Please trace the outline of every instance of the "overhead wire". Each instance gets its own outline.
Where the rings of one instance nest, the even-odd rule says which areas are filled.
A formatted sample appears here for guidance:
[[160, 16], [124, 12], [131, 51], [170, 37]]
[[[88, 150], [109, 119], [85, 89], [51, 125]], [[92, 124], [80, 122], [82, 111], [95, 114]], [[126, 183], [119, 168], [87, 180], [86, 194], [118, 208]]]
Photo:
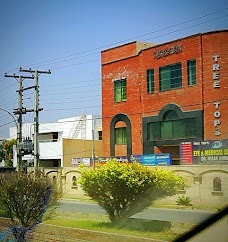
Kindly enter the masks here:
[[[66, 111], [70, 109], [71, 110], [75, 110], [83, 108], [80, 106], [81, 107], [72, 107], [74, 108], [70, 107], [68, 108], [64, 107], [66, 108], [49, 109], [44, 109], [43, 111], [45, 112], [58, 111], [62, 110], [60, 111]], [[97, 108], [102, 106], [98, 105], [96, 107], [96, 105], [94, 106], [85, 106], [83, 107], [84, 109], [91, 108]], [[208, 79], [206, 81], [205, 79], [204, 85], [205, 83], [211, 81]], [[102, 99], [103, 103], [104, 103], [107, 101], [104, 99]], [[57, 103], [59, 102], [55, 103], [56, 104], [54, 105], [59, 104], [63, 102]], [[179, 90], [183, 90], [184, 89], [180, 89]], [[176, 89], [174, 90], [178, 90], [178, 89]], [[160, 93], [159, 90], [158, 93]], [[163, 92], [161, 93], [166, 93], [164, 92]], [[139, 94], [142, 95], [142, 94], [143, 93]], [[147, 95], [152, 95], [150, 94], [149, 94]], [[153, 93], [154, 94], [157, 92]], [[189, 88], [191, 88], [190, 86]], [[78, 100], [77, 102], [79, 102]], [[138, 97], [138, 94], [137, 95]]]
[[[48, 90], [43, 89], [42, 94], [43, 98], [45, 99], [47, 95], [49, 101], [51, 100], [51, 96], [54, 95], [55, 97], [58, 93], [58, 96], [61, 95], [67, 94], [68, 95], [71, 93], [75, 94], [79, 93], [83, 95], [87, 92], [91, 92], [91, 90], [86, 90], [82, 91], [80, 88], [84, 87], [87, 89], [88, 86], [100, 86], [100, 84], [92, 84], [90, 85], [84, 86], [70, 87], [70, 91], [71, 90], [75, 88], [80, 90], [79, 91], [67, 92], [60, 92], [62, 93], [55, 92], [58, 90], [63, 90], [61, 89], [56, 90], [55, 88], [54, 93], [47, 93]], [[146, 81], [146, 71], [144, 70], [142, 71], [138, 71], [134, 73], [140, 77], [135, 81], [137, 82], [132, 83], [132, 81], [126, 85], [129, 87], [139, 87], [139, 84], [142, 84], [143, 79], [145, 81]], [[30, 96], [26, 95], [28, 96], [23, 97], [23, 100], [30, 100], [30, 101], [32, 104], [31, 99], [33, 99], [33, 94], [31, 93], [29, 93]], [[111, 85], [108, 86], [110, 87], [106, 87], [106, 92], [109, 92], [114, 90], [113, 86]], [[204, 61], [204, 59], [208, 59], [208, 56], [205, 56], [202, 60], [204, 62], [204, 65], [207, 65], [207, 62]], [[69, 102], [65, 102], [61, 101], [59, 102], [55, 102], [55, 104], [60, 104], [67, 103]], [[203, 72], [203, 74], [205, 74], [211, 72], [211, 70], [209, 69]], [[188, 67], [185, 65], [182, 66], [182, 71], [184, 71]], [[13, 106], [13, 105], [10, 100], [10, 105], [9, 102], [7, 107]], [[212, 81], [209, 79], [205, 80], [204, 79], [204, 83]], [[93, 93], [97, 91], [101, 92], [100, 88], [98, 90], [93, 89]], [[83, 99], [81, 100], [82, 102], [89, 101], [90, 100]], [[223, 72], [225, 72], [224, 66], [221, 66]], [[155, 90], [154, 93], [160, 93], [160, 92]], [[77, 100], [74, 99], [75, 102], [79, 102], [81, 101]], [[145, 74], [144, 75], [144, 77], [142, 77], [141, 73]], [[45, 104], [49, 105], [51, 103], [49, 102]], [[68, 100], [68, 98], [64, 98], [64, 100]], [[196, 59], [197, 63], [198, 66], [198, 60], [198, 59]], [[3, 107], [6, 107], [6, 104], [4, 104]], [[66, 88], [64, 88], [65, 91], [68, 89]], [[208, 62], [212, 63], [211, 62], [209, 59]], [[97, 95], [95, 96], [99, 97], [99, 95]], [[41, 103], [43, 103], [41, 98]], [[102, 99], [98, 99], [96, 100], [100, 100]], [[200, 62], [201, 60], [201, 59], [199, 59]], [[226, 65], [225, 68], [227, 69]], [[144, 83], [144, 84], [145, 85], [147, 83]], [[153, 81], [156, 82], [156, 80]], [[52, 92], [54, 91], [52, 90], [51, 90]], [[136, 94], [137, 96], [139, 95], [137, 94]], [[72, 100], [72, 98], [69, 99]], [[183, 74], [182, 77], [183, 79]]]
[[[30, 67], [36, 65], [36, 66], [45, 63], [47, 63], [62, 59], [63, 59], [77, 55], [83, 54], [86, 53], [104, 48], [122, 43], [128, 41], [137, 39], [141, 37], [142, 37], [156, 33], [169, 29], [175, 27], [201, 19], [220, 12], [226, 11], [228, 8], [224, 8], [202, 16], [176, 24], [168, 26], [168, 27], [144, 34], [136, 36], [123, 40], [109, 44], [98, 47], [80, 52], [61, 57], [55, 58], [48, 60], [36, 63], [31, 64], [29, 65], [25, 65], [25, 67]], [[192, 26], [194, 27], [198, 25], [202, 24], [216, 20], [220, 18], [226, 17], [227, 15], [224, 16], [215, 18], [215, 19], [205, 21], [202, 23], [198, 23]], [[173, 33], [174, 31], [170, 32], [165, 34], [165, 35]], [[179, 31], [185, 29], [184, 27], [183, 29], [177, 31]], [[63, 62], [67, 61], [65, 60], [61, 61]], [[10, 71], [13, 71], [17, 69], [14, 69]], [[0, 82], [2, 81], [1, 79]], [[189, 28], [188, 26], [187, 28]], [[161, 37], [160, 35], [159, 37]], [[62, 68], [61, 66], [60, 68]], [[10, 72], [9, 70], [8, 72]]]
[[[91, 109], [92, 107], [96, 107], [96, 106], [91, 106]], [[164, 29], [168, 29], [169, 27], [166, 28]], [[87, 108], [87, 107], [83, 107], [83, 108]], [[214, 20], [211, 20], [209, 22]], [[10, 85], [10, 87], [13, 85]], [[93, 86], [93, 85], [90, 85], [90, 86]], [[66, 94], [69, 94], [69, 93], [66, 93]], [[221, 11], [223, 11], [222, 9]], [[217, 12], [219, 12], [218, 10]], [[227, 16], [226, 14], [225, 16]], [[186, 22], [188, 22], [187, 20]], [[160, 32], [161, 30], [159, 30]], [[170, 34], [169, 32], [168, 34]], [[146, 33], [145, 35], [147, 35]], [[86, 52], [88, 52], [87, 50]], [[70, 55], [71, 57], [72, 55]], [[58, 104], [57, 102], [56, 104]], [[218, 18], [215, 18], [218, 19]], [[190, 20], [193, 21], [193, 20]], [[85, 52], [82, 52], [85, 53]], [[50, 94], [47, 94], [50, 95]], [[60, 103], [62, 103], [60, 102]], [[226, 9], [225, 9], [226, 10]], [[213, 13], [212, 14], [213, 14]], [[209, 14], [210, 15], [210, 14]], [[223, 16], [224, 17], [224, 16]], [[200, 18], [201, 18], [201, 17]], [[205, 22], [204, 22], [205, 23]], [[182, 24], [182, 23], [181, 23]], [[178, 25], [179, 25], [179, 24]], [[195, 26], [195, 25], [194, 25]], [[152, 32], [153, 33], [153, 32]], [[148, 33], [149, 34], [149, 33]], [[87, 55], [88, 56], [88, 55]], [[58, 59], [59, 59], [59, 58]], [[88, 62], [87, 62], [88, 63]], [[79, 64], [80, 64], [80, 63]], [[98, 85], [98, 84], [97, 84]], [[74, 92], [75, 93], [75, 92]], [[55, 94], [54, 94], [55, 95]], [[88, 108], [89, 108], [89, 107]]]

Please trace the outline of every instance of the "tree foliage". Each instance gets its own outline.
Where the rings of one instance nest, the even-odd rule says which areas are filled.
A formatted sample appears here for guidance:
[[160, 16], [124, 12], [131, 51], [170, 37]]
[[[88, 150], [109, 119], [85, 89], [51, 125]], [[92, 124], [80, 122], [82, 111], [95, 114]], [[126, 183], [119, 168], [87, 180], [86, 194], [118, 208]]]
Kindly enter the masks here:
[[166, 196], [170, 196], [175, 194], [179, 187], [185, 185], [184, 179], [176, 174], [160, 167], [155, 167], [152, 169], [146, 167], [136, 162], [130, 163], [119, 163], [115, 159], [107, 161], [103, 166], [101, 166], [96, 169], [89, 169], [84, 168], [82, 169], [80, 182], [83, 190], [105, 210], [112, 222], [120, 224], [133, 215], [141, 211], [145, 208], [151, 205], [152, 202], [157, 199]]
[[59, 192], [56, 186], [49, 178], [44, 176], [41, 172], [37, 171], [29, 175], [21, 172], [5, 173], [0, 174], [0, 200], [1, 208], [4, 209], [11, 220], [10, 225], [10, 229], [13, 233], [16, 241], [24, 241], [24, 236], [28, 231], [32, 231], [36, 224], [40, 223], [43, 215], [46, 211], [47, 206], [50, 207], [57, 205], [61, 194]]
[[13, 164], [12, 160], [13, 158], [13, 146], [16, 145], [17, 142], [16, 139], [11, 139], [13, 140], [7, 140], [3, 141], [2, 145], [1, 143], [0, 154], [1, 160], [4, 160], [5, 162], [5, 166], [11, 167]]

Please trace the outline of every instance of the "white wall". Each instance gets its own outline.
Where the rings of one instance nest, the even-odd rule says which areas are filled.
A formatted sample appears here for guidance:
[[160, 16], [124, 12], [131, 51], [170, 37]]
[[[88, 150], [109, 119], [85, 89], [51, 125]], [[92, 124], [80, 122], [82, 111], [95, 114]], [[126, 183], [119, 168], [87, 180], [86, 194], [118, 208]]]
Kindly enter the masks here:
[[[62, 138], [73, 138], [69, 136], [73, 133], [74, 129], [78, 127], [78, 124], [81, 118], [81, 116], [77, 116], [77, 117], [68, 118], [64, 119], [59, 119], [57, 122], [53, 123], [40, 123], [39, 128], [39, 133], [42, 134], [54, 132], [58, 132], [59, 134], [59, 140]], [[101, 116], [99, 115], [86, 115], [85, 119], [86, 125], [85, 123], [86, 129], [86, 139], [92, 140], [92, 128], [93, 120], [95, 120], [95, 131], [100, 130], [101, 130]], [[22, 135], [24, 138], [28, 137], [32, 138], [34, 133], [34, 128], [33, 123], [23, 123], [22, 128]], [[12, 127], [11, 129], [10, 127], [10, 135], [11, 139], [16, 139], [17, 137], [17, 129], [16, 127]], [[82, 132], [79, 132], [77, 137], [74, 138], [81, 139], [82, 139]], [[97, 141], [98, 137], [98, 136], [97, 132], [95, 132], [95, 137], [94, 137]]]
[[61, 159], [62, 161], [62, 153], [63, 155], [62, 146], [62, 141], [58, 141], [60, 142], [49, 142], [41, 143], [39, 144], [40, 154], [40, 159]]

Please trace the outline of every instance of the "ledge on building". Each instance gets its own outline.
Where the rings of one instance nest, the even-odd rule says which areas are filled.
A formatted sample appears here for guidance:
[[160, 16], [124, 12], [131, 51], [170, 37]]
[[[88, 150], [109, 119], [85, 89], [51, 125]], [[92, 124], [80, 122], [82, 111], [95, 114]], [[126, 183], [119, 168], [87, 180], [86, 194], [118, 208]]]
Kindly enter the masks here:
[[186, 194], [186, 190], [179, 190], [178, 189], [177, 194]]
[[215, 196], [223, 196], [223, 191], [212, 191], [212, 195]]

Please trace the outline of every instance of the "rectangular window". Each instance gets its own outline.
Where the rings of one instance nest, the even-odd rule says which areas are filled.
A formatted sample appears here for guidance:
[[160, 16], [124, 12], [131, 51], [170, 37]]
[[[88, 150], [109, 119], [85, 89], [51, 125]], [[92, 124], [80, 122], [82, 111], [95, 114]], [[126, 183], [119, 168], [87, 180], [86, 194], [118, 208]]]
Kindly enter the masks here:
[[160, 138], [160, 122], [151, 122], [147, 124], [147, 140], [159, 140]]
[[188, 78], [188, 84], [189, 86], [196, 85], [196, 60], [190, 60], [188, 61], [187, 62]]
[[102, 131], [98, 131], [98, 139], [101, 140], [102, 140]]
[[161, 122], [161, 139], [172, 139], [191, 138], [196, 137], [196, 126], [195, 119], [193, 118], [189, 119], [179, 120], [168, 121], [165, 121]]
[[114, 88], [115, 102], [119, 102], [126, 101], [127, 97], [126, 96], [126, 79], [120, 79], [122, 80], [115, 81], [114, 84]]
[[185, 138], [186, 136], [185, 132], [186, 130], [185, 120], [175, 120], [174, 122], [173, 120], [172, 127], [173, 125], [172, 129], [173, 127], [172, 133], [173, 131], [172, 138], [176, 139], [175, 138], [177, 139], [180, 138]]
[[189, 118], [188, 120], [187, 118], [185, 122], [186, 126], [185, 132], [186, 136], [187, 137], [197, 137], [197, 132], [196, 119], [194, 118]]
[[160, 91], [164, 91], [182, 87], [182, 67], [181, 63], [177, 63], [175, 64], [162, 67], [159, 68], [159, 85]]
[[53, 142], [59, 141], [58, 140], [58, 132], [54, 132], [52, 133], [53, 135]]
[[154, 93], [154, 69], [149, 69], [151, 70], [147, 70], [147, 93]]
[[172, 121], [164, 121], [166, 122], [161, 122], [161, 139], [172, 139], [173, 134], [171, 133], [173, 133], [172, 130]]
[[121, 127], [123, 128], [116, 128], [115, 131], [115, 144], [126, 144], [126, 127]]

